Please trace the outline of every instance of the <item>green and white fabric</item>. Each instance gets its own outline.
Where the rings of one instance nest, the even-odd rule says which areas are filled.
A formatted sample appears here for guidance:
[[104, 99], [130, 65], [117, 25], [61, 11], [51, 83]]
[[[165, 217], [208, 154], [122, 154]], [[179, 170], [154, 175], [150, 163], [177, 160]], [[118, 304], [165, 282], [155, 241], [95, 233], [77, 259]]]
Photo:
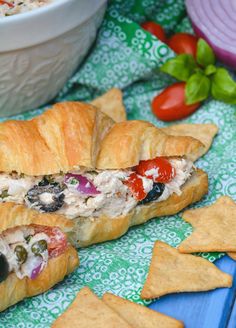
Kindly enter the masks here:
[[[152, 19], [162, 24], [170, 34], [176, 31], [192, 31], [185, 13], [184, 0], [168, 0], [164, 1], [146, 0], [112, 0], [110, 4], [96, 41], [84, 63], [64, 87], [55, 101], [72, 100], [88, 101], [114, 86], [122, 88], [124, 92], [124, 100], [129, 119], [141, 119], [150, 121], [159, 127], [167, 124], [157, 120], [150, 111], [150, 102], [153, 97], [172, 81], [168, 76], [160, 73], [158, 69], [166, 60], [175, 54], [164, 44], [139, 27], [140, 22]], [[192, 232], [191, 226], [183, 221], [181, 214], [152, 220], [143, 225], [132, 228], [128, 233], [119, 239], [79, 250], [80, 262], [80, 267], [66, 279], [55, 287], [42, 295], [26, 300], [12, 307], [0, 315], [0, 328], [47, 328], [59, 314], [63, 312], [72, 301], [79, 290], [86, 285], [92, 288], [95, 293], [100, 296], [107, 291], [137, 302], [141, 302], [139, 295], [147, 274], [154, 241], [161, 240], [175, 247]], [[235, 107], [215, 101], [208, 101], [190, 117], [183, 122], [196, 123], [214, 123], [218, 125], [220, 130], [209, 152], [195, 164], [209, 173], [209, 194], [192, 207], [202, 207], [215, 201], [217, 197], [224, 194], [236, 198], [236, 126]], [[36, 110], [16, 116], [17, 119], [29, 119], [41, 113], [45, 108]], [[209, 254], [201, 254], [212, 262], [224, 254]]]

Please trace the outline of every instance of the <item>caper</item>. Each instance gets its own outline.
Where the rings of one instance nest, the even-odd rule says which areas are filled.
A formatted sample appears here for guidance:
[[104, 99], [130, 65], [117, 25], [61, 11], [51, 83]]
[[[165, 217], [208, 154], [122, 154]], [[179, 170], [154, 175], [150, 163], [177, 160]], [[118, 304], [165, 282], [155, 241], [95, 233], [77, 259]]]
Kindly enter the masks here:
[[3, 190], [1, 194], [0, 193], [0, 198], [4, 199], [5, 198], [9, 196], [8, 191], [9, 190]]
[[25, 237], [26, 242], [29, 243], [32, 237], [32, 235], [27, 235], [29, 236]]
[[31, 246], [31, 248], [32, 252], [36, 255], [40, 255], [42, 253], [46, 250], [47, 250], [47, 242], [44, 240], [40, 240], [36, 242]]
[[5, 255], [1, 253], [0, 254], [0, 283], [6, 279], [7, 279], [9, 272], [9, 264]]
[[21, 265], [22, 264], [26, 262], [28, 255], [26, 249], [21, 245], [17, 245], [14, 250], [15, 253], [18, 261]]

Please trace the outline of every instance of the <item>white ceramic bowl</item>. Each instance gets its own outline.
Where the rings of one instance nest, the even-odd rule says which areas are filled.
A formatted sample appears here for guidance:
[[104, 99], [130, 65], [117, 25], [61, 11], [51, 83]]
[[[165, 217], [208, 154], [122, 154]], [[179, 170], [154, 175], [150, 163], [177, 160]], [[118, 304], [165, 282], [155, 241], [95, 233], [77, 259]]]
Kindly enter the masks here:
[[84, 58], [95, 38], [97, 30], [102, 20], [106, 7], [107, 0], [55, 0], [50, 4], [42, 7], [25, 13], [15, 15], [0, 19], [0, 116], [7, 116], [23, 112], [40, 106], [53, 99]]

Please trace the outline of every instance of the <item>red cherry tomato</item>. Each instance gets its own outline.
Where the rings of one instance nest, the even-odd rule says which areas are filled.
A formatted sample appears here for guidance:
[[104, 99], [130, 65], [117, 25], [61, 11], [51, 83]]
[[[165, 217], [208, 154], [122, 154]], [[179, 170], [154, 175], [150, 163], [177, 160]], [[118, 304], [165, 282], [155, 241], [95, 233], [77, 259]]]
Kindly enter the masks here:
[[0, 0], [0, 5], [4, 5], [5, 4], [12, 8], [14, 7], [14, 5], [6, 1], [2, 0]]
[[166, 37], [164, 29], [158, 24], [154, 22], [150, 21], [149, 21], [141, 24], [142, 28], [146, 30], [157, 37], [157, 38], [163, 42], [166, 42]]
[[194, 56], [192, 57], [196, 57], [197, 48], [197, 44], [198, 40], [196, 36], [186, 33], [178, 33], [170, 37], [170, 38], [167, 42], [168, 45], [175, 53], [180, 54], [189, 54]]
[[66, 235], [62, 232], [60, 228], [56, 227], [38, 226], [34, 226], [35, 230], [37, 233], [40, 232], [44, 232], [50, 239], [50, 241], [48, 243], [48, 249], [49, 257], [51, 258], [56, 257], [60, 255], [64, 252], [67, 247], [67, 239]]
[[200, 106], [200, 102], [190, 105], [185, 104], [185, 82], [178, 82], [168, 87], [153, 99], [152, 104], [152, 111], [160, 120], [165, 121], [170, 121], [182, 119], [188, 116], [194, 112]]
[[165, 158], [161, 157], [158, 157], [151, 160], [146, 160], [140, 161], [139, 165], [135, 169], [138, 174], [146, 177], [153, 180], [154, 182], [167, 183], [171, 181], [176, 175], [176, 172], [174, 168], [169, 161]]
[[127, 180], [124, 181], [124, 183], [130, 190], [133, 196], [139, 201], [143, 200], [146, 196], [147, 194], [144, 189], [143, 185], [143, 181], [141, 177], [140, 177], [135, 173], [131, 173]]

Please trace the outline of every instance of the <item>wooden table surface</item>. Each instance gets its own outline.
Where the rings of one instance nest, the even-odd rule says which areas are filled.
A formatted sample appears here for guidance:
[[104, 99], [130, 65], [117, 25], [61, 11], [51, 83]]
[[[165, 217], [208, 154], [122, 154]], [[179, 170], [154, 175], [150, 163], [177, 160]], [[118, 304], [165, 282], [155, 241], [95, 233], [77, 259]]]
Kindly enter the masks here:
[[227, 255], [214, 263], [222, 270], [234, 276], [233, 288], [223, 288], [208, 292], [190, 293], [184, 293], [168, 295], [160, 298], [160, 299], [150, 305], [151, 308], [176, 318], [183, 321], [186, 328], [236, 328], [236, 262], [231, 259]]

